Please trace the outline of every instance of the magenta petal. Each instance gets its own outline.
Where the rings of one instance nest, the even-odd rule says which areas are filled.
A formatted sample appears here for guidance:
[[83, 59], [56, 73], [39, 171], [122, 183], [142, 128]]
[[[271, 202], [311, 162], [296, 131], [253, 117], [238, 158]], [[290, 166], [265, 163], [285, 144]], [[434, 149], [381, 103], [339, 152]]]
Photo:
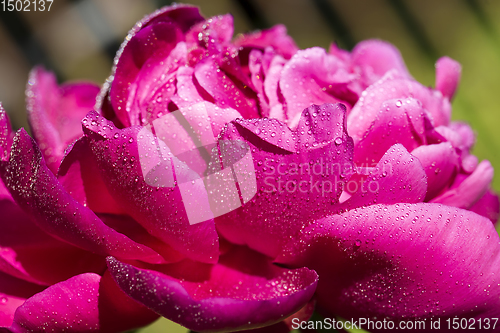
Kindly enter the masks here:
[[150, 58], [143, 66], [135, 79], [128, 88], [129, 93], [126, 108], [139, 116], [139, 123], [145, 124], [151, 122], [167, 112], [171, 98], [175, 92], [176, 84], [176, 71], [182, 66], [186, 65], [187, 59], [187, 47], [185, 42], [179, 42], [166, 57], [159, 56]]
[[458, 85], [460, 79], [461, 73], [461, 65], [456, 61], [448, 57], [441, 57], [436, 63], [436, 89], [440, 91], [443, 95], [451, 100], [453, 97]]
[[234, 28], [233, 18], [231, 14], [221, 15], [212, 17], [195, 25], [186, 35], [186, 41], [189, 43], [195, 43], [216, 53], [222, 49], [216, 50], [223, 45], [230, 42], [233, 36]]
[[483, 160], [477, 167], [474, 172], [462, 181], [458, 178], [459, 183], [437, 197], [431, 200], [431, 202], [439, 203], [460, 208], [468, 209], [476, 203], [486, 192], [489, 188], [493, 178], [493, 168], [488, 160]]
[[476, 139], [476, 135], [470, 125], [466, 123], [462, 122], [450, 122], [449, 128], [454, 132], [455, 132], [458, 137], [457, 139], [456, 136], [454, 141], [450, 140], [455, 147], [467, 152], [472, 148], [475, 143]]
[[390, 70], [384, 77], [367, 88], [349, 114], [347, 121], [348, 130], [351, 136], [361, 138], [367, 131], [376, 115], [385, 101], [393, 99], [401, 99], [412, 98], [421, 102], [423, 108], [429, 112], [432, 124], [435, 127], [442, 125], [448, 125], [451, 114], [451, 106], [448, 98], [443, 98], [441, 93], [423, 86], [418, 82], [403, 76], [394, 70]]
[[453, 181], [460, 168], [460, 159], [454, 147], [448, 142], [437, 144], [420, 146], [411, 152], [411, 154], [418, 158], [422, 164], [427, 176], [428, 184], [427, 193], [425, 199], [426, 201], [430, 200], [440, 193], [445, 188], [450, 185]]
[[185, 66], [179, 68], [176, 73], [177, 83], [177, 91], [175, 95], [171, 99], [179, 108], [188, 107], [193, 104], [200, 102], [204, 100], [198, 91], [197, 87], [193, 81], [194, 77], [194, 69], [191, 67]]
[[[341, 104], [325, 104], [321, 106], [314, 105], [305, 110], [296, 130], [292, 131], [282, 123], [274, 119], [243, 120], [239, 119], [230, 123], [220, 136], [223, 142], [246, 142], [251, 153], [252, 167], [246, 174], [255, 175], [255, 183], [238, 181], [243, 205], [238, 200], [233, 210], [216, 218], [217, 231], [232, 243], [247, 245], [251, 248], [272, 257], [276, 256], [282, 247], [292, 235], [309, 223], [332, 210], [340, 197], [344, 183], [352, 172], [352, 140], [344, 130], [345, 107]], [[240, 154], [235, 148], [234, 155]], [[240, 156], [233, 156], [237, 161]]]
[[380, 160], [374, 169], [370, 172], [366, 178], [362, 177], [358, 183], [356, 178], [352, 177], [346, 185], [347, 192], [355, 192], [350, 198], [337, 207], [338, 211], [346, 210], [376, 204], [414, 203], [423, 201], [427, 188], [427, 177], [418, 159], [413, 156], [400, 144], [396, 144], [389, 149]]
[[[0, 210], [2, 214], [2, 221], [0, 225], [0, 270], [15, 277], [34, 283], [42, 285], [50, 285], [66, 279], [74, 275], [86, 272], [92, 272], [99, 273], [104, 271], [105, 267], [104, 258], [95, 254], [77, 248], [65, 242], [57, 240], [38, 228], [31, 218], [16, 205], [10, 195], [0, 195]], [[0, 180], [0, 188], [4, 186]]]
[[149, 248], [133, 241], [105, 225], [90, 209], [80, 204], [67, 193], [46, 165], [36, 144], [22, 128], [15, 137], [9, 162], [1, 173], [1, 177], [17, 203], [24, 209], [33, 215], [35, 223], [44, 231], [57, 238], [97, 254], [106, 255], [111, 254], [124, 259], [138, 259], [156, 262], [160, 259], [159, 255]]
[[101, 176], [98, 166], [93, 156], [86, 138], [82, 137], [73, 144], [68, 150], [62, 162], [58, 172], [58, 180], [69, 194], [81, 204], [88, 207], [93, 211], [99, 213], [106, 213], [123, 214], [124, 212], [108, 191]]
[[286, 62], [284, 58], [280, 56], [275, 56], [271, 61], [264, 83], [264, 91], [267, 98], [269, 102], [269, 118], [277, 119], [285, 123], [287, 119], [283, 106], [284, 100], [279, 86], [279, 82], [281, 77], [281, 73]]
[[391, 44], [387, 42], [379, 40], [368, 40], [358, 43], [353, 50], [351, 56], [351, 66], [353, 67], [353, 71], [361, 75], [365, 88], [377, 81], [384, 76], [385, 73], [392, 69], [396, 70], [402, 75], [406, 77], [411, 78], [403, 59], [398, 49]]
[[287, 35], [287, 31], [284, 25], [279, 24], [272, 27], [272, 28], [259, 31], [253, 33], [240, 35], [234, 41], [234, 45], [241, 47], [259, 48], [263, 50], [270, 45], [273, 48], [275, 52], [281, 55], [287, 59], [289, 59], [299, 50], [292, 38]]
[[470, 210], [478, 214], [490, 219], [493, 223], [497, 223], [499, 217], [500, 209], [500, 205], [499, 196], [491, 190], [488, 190], [474, 205], [470, 207]]
[[10, 328], [14, 333], [37, 332], [41, 330], [51, 330], [57, 332], [120, 332], [145, 325], [155, 320], [158, 316], [124, 295], [116, 286], [108, 274], [103, 277], [96, 274], [88, 273], [76, 276], [52, 286], [28, 299], [17, 310], [14, 317], [14, 322]]
[[[119, 131], [113, 124], [92, 111], [83, 122], [85, 133], [104, 181], [111, 194], [123, 209], [148, 231], [152, 235], [170, 245], [173, 249], [190, 258], [206, 262], [213, 262], [217, 260], [218, 254], [218, 236], [212, 219], [203, 222], [190, 225], [179, 186], [165, 187], [154, 186], [147, 182], [147, 178], [143, 172], [143, 166], [144, 159], [139, 150], [151, 149], [150, 142], [155, 140], [153, 136], [149, 139], [146, 128], [134, 126]], [[172, 175], [172, 165], [168, 164], [169, 170]], [[185, 134], [181, 131], [170, 134]]]
[[27, 300], [15, 313], [14, 322], [11, 329], [17, 332], [27, 332], [45, 327], [46, 329], [59, 330], [66, 328], [72, 327], [74, 332], [95, 331], [99, 331], [98, 289], [101, 277], [96, 274], [88, 273], [73, 277], [65, 281], [50, 287]]
[[195, 68], [195, 77], [200, 86], [213, 98], [213, 103], [220, 107], [225, 108], [229, 107], [238, 110], [244, 118], [259, 118], [259, 112], [255, 92], [237, 80], [233, 80], [218, 66], [214, 58], [208, 57], [198, 63]]
[[82, 135], [81, 121], [88, 112], [93, 109], [96, 102], [96, 97], [99, 92], [99, 88], [96, 84], [86, 83], [63, 84], [59, 88], [54, 74], [36, 66], [31, 72], [26, 93], [28, 114], [31, 128], [35, 139], [40, 146], [49, 169], [55, 173], [63, 156], [67, 145]]
[[6, 112], [3, 107], [0, 101], [0, 161], [4, 161], [8, 160], [12, 143], [13, 134], [12, 131], [9, 119]]
[[4, 332], [1, 327], [8, 327], [13, 323], [15, 311], [31, 296], [43, 290], [43, 287], [21, 280], [7, 274], [0, 272], [0, 332]]
[[326, 309], [328, 315], [336, 315], [346, 318], [386, 318], [390, 319], [442, 317], [477, 318], [498, 317], [500, 313], [500, 257], [499, 236], [489, 220], [474, 213], [452, 207], [434, 204], [420, 203], [419, 204], [375, 205], [324, 218], [306, 228], [301, 235], [291, 240], [286, 250], [277, 261], [295, 267], [306, 266], [317, 271], [320, 277], [316, 294], [319, 307]]
[[243, 247], [236, 247], [220, 257], [220, 261], [214, 265], [210, 265], [187, 261], [172, 265], [156, 266], [161, 272], [139, 268], [120, 262], [113, 258], [108, 259], [109, 270], [120, 288], [132, 298], [165, 317], [193, 330], [201, 332], [222, 331], [231, 331], [254, 328], [273, 324], [284, 319], [304, 306], [312, 298], [318, 279], [316, 273], [306, 268], [290, 270], [272, 265], [269, 258], [251, 251]]
[[[403, 145], [409, 152], [425, 143], [425, 123], [426, 113], [416, 99], [409, 98], [400, 100], [390, 100], [386, 101], [382, 104], [378, 113], [373, 115], [373, 121], [367, 132], [361, 137], [354, 137], [355, 143], [354, 161], [358, 166], [365, 163], [369, 166], [377, 163], [385, 152], [393, 145], [398, 143]], [[364, 118], [363, 121], [369, 121], [369, 119]]]
[[354, 77], [353, 75], [349, 74], [343, 63], [338, 60], [335, 56], [327, 54], [325, 50], [318, 47], [308, 49], [299, 51], [287, 62], [282, 71], [279, 85], [283, 96], [286, 102], [286, 115], [289, 120], [288, 124], [290, 128], [295, 128], [303, 110], [313, 104], [317, 104], [343, 102], [347, 106], [349, 110], [357, 99], [357, 95], [350, 91], [347, 86]]
[[269, 101], [266, 96], [264, 92], [264, 81], [266, 76], [264, 68], [263, 59], [263, 53], [258, 50], [254, 49], [250, 51], [248, 59], [248, 68], [250, 72], [250, 78], [259, 99], [261, 111], [263, 117], [269, 117]]
[[[113, 71], [112, 81], [110, 89], [111, 103], [120, 121], [126, 126], [133, 124], [139, 124], [140, 118], [136, 110], [127, 109], [126, 103], [128, 99], [129, 85], [133, 82], [143, 66], [150, 57], [161, 58], [166, 58], [169, 52], [174, 49], [177, 43], [184, 40], [183, 34], [192, 26], [203, 19], [199, 12], [198, 8], [188, 5], [173, 5], [175, 6], [165, 7], [144, 18], [135, 25], [130, 31], [117, 54]], [[154, 43], [150, 41], [154, 39]]]

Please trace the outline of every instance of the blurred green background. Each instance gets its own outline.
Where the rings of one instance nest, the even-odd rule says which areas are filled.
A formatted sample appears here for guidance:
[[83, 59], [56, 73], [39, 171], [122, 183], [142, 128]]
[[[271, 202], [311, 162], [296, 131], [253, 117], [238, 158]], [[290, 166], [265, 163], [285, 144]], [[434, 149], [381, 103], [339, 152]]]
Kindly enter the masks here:
[[[337, 41], [341, 47], [348, 49], [363, 39], [376, 38], [387, 40], [399, 48], [412, 75], [425, 85], [434, 86], [434, 63], [440, 56], [447, 55], [462, 63], [462, 80], [453, 105], [453, 119], [468, 121], [478, 135], [474, 153], [481, 159], [489, 159], [496, 169], [500, 171], [500, 100], [500, 1], [490, 0], [255, 0], [193, 0], [188, 2], [199, 6], [206, 17], [230, 12], [235, 18], [235, 33], [245, 32], [282, 23], [286, 25], [290, 34], [301, 48], [320, 46], [327, 48], [332, 41]], [[24, 90], [29, 71], [36, 64], [41, 63], [56, 72], [60, 81], [84, 79], [102, 83], [109, 74], [114, 54], [129, 29], [146, 14], [163, 5], [168, 5], [172, 1], [134, 0], [55, 0], [49, 12], [0, 12], [0, 97], [16, 128], [27, 126], [24, 101]], [[164, 319], [139, 332], [185, 332], [187, 330]], [[494, 177], [494, 188], [500, 192], [500, 177]]]

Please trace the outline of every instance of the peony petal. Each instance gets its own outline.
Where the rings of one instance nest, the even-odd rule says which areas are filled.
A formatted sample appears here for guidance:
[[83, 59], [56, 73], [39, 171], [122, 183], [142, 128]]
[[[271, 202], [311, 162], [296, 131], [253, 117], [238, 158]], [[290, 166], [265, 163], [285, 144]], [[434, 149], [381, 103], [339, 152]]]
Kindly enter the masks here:
[[410, 153], [419, 159], [424, 169], [427, 176], [427, 182], [428, 186], [425, 200], [428, 201], [437, 196], [441, 191], [449, 186], [453, 181], [460, 168], [460, 159], [454, 147], [448, 142], [430, 145], [424, 145], [417, 148]]
[[[57, 240], [38, 228], [32, 220], [13, 200], [10, 194], [0, 195], [0, 210], [3, 216], [0, 225], [0, 270], [17, 278], [41, 285], [50, 285], [64, 280], [74, 275], [86, 272], [92, 272], [99, 273], [104, 271], [105, 267], [104, 258], [72, 246], [64, 242]], [[0, 189], [6, 190], [0, 180]]]
[[476, 136], [473, 130], [468, 123], [460, 122], [455, 121], [450, 123], [449, 128], [453, 130], [453, 131], [457, 133], [460, 139], [454, 146], [464, 151], [469, 151], [474, 145], [476, 140]]
[[441, 57], [436, 63], [436, 89], [440, 91], [446, 97], [451, 100], [454, 95], [460, 80], [461, 72], [461, 65], [456, 61], [448, 57]]
[[93, 211], [99, 213], [106, 213], [123, 214], [124, 212], [108, 191], [100, 174], [99, 169], [90, 149], [87, 138], [83, 137], [75, 142], [68, 150], [62, 162], [58, 172], [58, 179], [61, 184], [68, 193], [81, 204], [88, 207]]
[[414, 203], [423, 201], [427, 188], [427, 177], [421, 163], [414, 157], [400, 144], [396, 144], [389, 149], [380, 160], [374, 169], [370, 171], [367, 177], [352, 177], [346, 185], [347, 192], [353, 193], [351, 197], [341, 204], [336, 207], [337, 211], [346, 211], [355, 208], [378, 204]]
[[3, 108], [1, 101], [0, 104], [0, 162], [8, 160], [12, 143], [13, 134], [8, 116], [6, 112]]
[[[110, 122], [95, 113], [90, 113], [83, 122], [84, 130], [104, 181], [111, 194], [125, 211], [147, 230], [152, 235], [170, 245], [173, 249], [190, 258], [206, 262], [216, 262], [218, 255], [218, 237], [212, 220], [190, 225], [180, 188], [174, 185], [173, 172], [171, 162], [167, 165], [166, 173], [170, 173], [172, 180], [172, 186], [162, 184], [150, 185], [143, 170], [146, 159], [138, 150], [156, 149], [150, 144], [156, 140], [152, 134], [149, 138], [147, 128], [131, 127], [119, 130]], [[203, 193], [199, 192], [194, 199], [202, 198]], [[150, 169], [161, 165], [154, 164]], [[178, 146], [183, 146], [179, 140]]]
[[398, 143], [403, 145], [410, 152], [426, 142], [424, 121], [427, 115], [417, 100], [410, 98], [401, 100], [390, 100], [386, 101], [382, 104], [378, 113], [373, 115], [374, 119], [368, 131], [361, 137], [354, 137], [355, 143], [354, 161], [358, 165], [362, 165], [371, 166], [378, 162], [384, 153], [393, 145]]
[[[237, 120], [230, 123], [220, 136], [223, 142], [246, 142], [251, 153], [251, 164], [246, 172], [247, 178], [238, 179], [237, 204], [225, 214], [216, 218], [217, 229], [226, 239], [233, 243], [247, 245], [251, 248], [272, 257], [276, 256], [286, 241], [295, 233], [316, 218], [330, 212], [338, 201], [344, 184], [352, 172], [352, 141], [344, 130], [345, 107], [341, 104], [327, 104], [320, 106], [313, 105], [304, 111], [297, 128], [294, 132], [275, 119]], [[239, 160], [243, 154], [235, 148], [233, 152], [228, 148], [229, 160]], [[237, 164], [230, 161], [222, 164], [232, 166]], [[240, 191], [243, 205], [239, 208], [240, 202]]]
[[17, 333], [43, 330], [79, 332], [120, 332], [124, 330], [135, 328], [148, 324], [159, 317], [153, 313], [129, 298], [118, 288], [109, 275], [102, 277], [96, 274], [88, 273], [76, 276], [52, 286], [28, 299], [17, 310], [14, 317], [14, 322], [10, 329]]
[[141, 69], [137, 76], [128, 89], [129, 93], [126, 108], [139, 115], [141, 124], [149, 123], [158, 118], [168, 111], [171, 98], [175, 92], [176, 84], [176, 72], [181, 66], [185, 66], [187, 62], [187, 47], [185, 42], [179, 42], [166, 57], [155, 56], [148, 59]]
[[193, 81], [194, 77], [194, 69], [187, 66], [178, 68], [176, 76], [177, 80], [177, 92], [171, 98], [172, 100], [179, 108], [188, 107], [194, 104], [204, 101], [204, 99], [200, 94], [197, 87]]
[[475, 134], [471, 127], [467, 124], [462, 122], [452, 122], [447, 126], [440, 126], [435, 128], [436, 132], [437, 132], [444, 138], [448, 141], [455, 147], [468, 154], [471, 149], [475, 143]]
[[348, 131], [353, 138], [361, 138], [367, 131], [370, 127], [373, 120], [385, 101], [393, 99], [399, 99], [412, 98], [421, 102], [423, 108], [429, 112], [433, 127], [449, 124], [451, 112], [451, 107], [448, 99], [442, 97], [441, 93], [425, 87], [416, 81], [406, 78], [394, 70], [392, 70], [386, 73], [384, 77], [367, 88], [349, 114], [347, 121]]
[[500, 275], [498, 271], [500, 263], [499, 237], [490, 221], [472, 212], [441, 205], [420, 203], [416, 204], [375, 205], [324, 218], [309, 226], [298, 236], [291, 240], [287, 248], [276, 261], [295, 267], [307, 266], [318, 271], [320, 278], [316, 295], [319, 307], [324, 308], [327, 316], [336, 315], [346, 318], [384, 318], [395, 320], [406, 318], [424, 319], [433, 317], [486, 318], [498, 317], [500, 313]]
[[[136, 24], [130, 31], [117, 54], [115, 59], [110, 90], [111, 103], [120, 121], [126, 126], [140, 124], [140, 118], [136, 110], [127, 109], [127, 103], [130, 85], [136, 78], [142, 68], [149, 58], [153, 57], [157, 59], [162, 58], [166, 58], [171, 50], [180, 42], [184, 40], [184, 33], [188, 31], [194, 24], [203, 20], [203, 18], [200, 14], [198, 8], [190, 5], [179, 4], [163, 8], [147, 16]], [[154, 40], [154, 43], [149, 41]]]
[[144, 228], [128, 215], [98, 214], [98, 216], [105, 224], [118, 232], [127, 236], [134, 241], [140, 244], [142, 244], [154, 250], [162, 256], [165, 263], [177, 262], [185, 258], [185, 257], [157, 238], [149, 234]]
[[279, 85], [286, 103], [285, 107], [289, 128], [295, 128], [299, 120], [303, 110], [313, 104], [333, 103], [340, 102], [344, 103], [349, 111], [357, 99], [357, 95], [349, 90], [347, 86], [354, 77], [346, 71], [345, 65], [334, 56], [327, 54], [325, 50], [318, 47], [308, 49], [299, 51], [287, 62], [283, 68]]
[[486, 192], [490, 186], [491, 182], [492, 182], [494, 170], [489, 161], [483, 160], [477, 167], [471, 175], [464, 179], [462, 178], [457, 178], [451, 188], [437, 197], [431, 200], [431, 202], [439, 203], [460, 208], [468, 209], [476, 203]]
[[265, 79], [264, 84], [264, 88], [265, 94], [269, 102], [270, 111], [269, 112], [269, 118], [277, 119], [285, 123], [287, 119], [283, 107], [284, 100], [279, 86], [279, 83], [284, 65], [286, 64], [286, 60], [280, 56], [275, 56], [271, 61], [270, 66]]
[[404, 77], [411, 78], [411, 76], [407, 69], [403, 59], [398, 49], [391, 44], [387, 42], [379, 40], [366, 40], [357, 44], [353, 50], [351, 56], [351, 66], [353, 71], [360, 74], [362, 78], [364, 89], [377, 81], [385, 75], [385, 73], [393, 69], [397, 71]]
[[491, 220], [495, 225], [497, 222], [499, 217], [500, 207], [499, 196], [491, 190], [488, 190], [474, 205], [470, 207], [469, 211], [470, 210]]
[[127, 237], [106, 226], [90, 209], [80, 204], [68, 194], [47, 167], [35, 142], [34, 142], [22, 128], [15, 137], [9, 162], [0, 175], [16, 202], [25, 210], [31, 213], [37, 226], [52, 236], [86, 250], [102, 255], [112, 254], [125, 259], [137, 259], [156, 262], [161, 259], [157, 253], [143, 245], [134, 242]]
[[139, 268], [120, 262], [113, 258], [108, 259], [109, 270], [120, 288], [135, 300], [145, 305], [163, 316], [195, 331], [230, 331], [260, 327], [278, 322], [297, 311], [307, 303], [313, 295], [318, 278], [314, 271], [304, 268], [289, 270], [272, 265], [269, 258], [244, 248], [236, 246], [227, 253], [221, 256], [218, 264], [210, 265], [187, 261], [176, 264], [154, 267], [161, 270], [161, 272]]
[[213, 99], [213, 103], [220, 107], [225, 108], [229, 107], [238, 110], [244, 118], [259, 118], [259, 113], [257, 99], [255, 92], [237, 80], [232, 80], [219, 66], [213, 58], [205, 58], [196, 65], [194, 74], [196, 79], [199, 84]]
[[[186, 35], [186, 41], [190, 43], [196, 43], [207, 49], [220, 47], [225, 44], [230, 42], [233, 36], [234, 30], [234, 21], [231, 14], [227, 14], [223, 15], [215, 16], [204, 21], [200, 22], [190, 29], [190, 30]], [[213, 51], [216, 53], [221, 51], [221, 49]]]
[[41, 67], [36, 67], [31, 71], [26, 93], [28, 116], [33, 135], [40, 147], [49, 168], [52, 172], [56, 173], [67, 145], [82, 135], [81, 121], [88, 112], [93, 109], [96, 102], [96, 97], [99, 92], [99, 86], [89, 83], [82, 83], [64, 84], [59, 87], [54, 74], [45, 70]]
[[270, 113], [269, 105], [269, 101], [266, 96], [264, 92], [265, 71], [263, 61], [264, 54], [258, 50], [254, 49], [250, 51], [248, 59], [249, 64], [248, 65], [250, 73], [250, 78], [259, 99], [261, 111], [263, 117], [269, 117], [269, 111]]
[[287, 31], [285, 25], [278, 24], [269, 29], [260, 30], [252, 33], [239, 35], [234, 41], [233, 44], [238, 47], [251, 48], [255, 48], [263, 50], [270, 45], [274, 50], [274, 51], [282, 56], [286, 59], [289, 59], [299, 50], [292, 38], [287, 35]]
[[7, 327], [13, 324], [14, 314], [18, 307], [22, 305], [25, 301], [27, 299], [33, 295], [43, 290], [43, 287], [15, 278], [7, 274], [0, 272], [0, 332], [4, 332], [1, 327]]

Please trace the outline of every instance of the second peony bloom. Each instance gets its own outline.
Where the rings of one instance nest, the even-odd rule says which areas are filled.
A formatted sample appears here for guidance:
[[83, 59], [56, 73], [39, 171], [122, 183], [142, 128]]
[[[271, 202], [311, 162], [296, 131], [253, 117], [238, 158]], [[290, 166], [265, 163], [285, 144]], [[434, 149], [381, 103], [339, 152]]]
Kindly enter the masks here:
[[33, 70], [27, 86], [27, 106], [33, 139], [22, 129], [13, 133], [4, 110], [0, 109], [0, 200], [3, 216], [0, 228], [0, 332], [62, 331], [77, 332], [119, 332], [147, 325], [161, 315], [194, 331], [221, 332], [251, 329], [288, 332], [317, 312], [328, 318], [387, 320], [394, 322], [456, 317], [482, 319], [500, 316], [500, 240], [494, 228], [499, 212], [499, 198], [490, 188], [494, 170], [488, 161], [480, 161], [470, 152], [476, 138], [468, 124], [451, 121], [451, 102], [460, 78], [460, 64], [446, 57], [437, 60], [435, 88], [424, 87], [412, 78], [395, 46], [375, 39], [359, 43], [351, 53], [335, 47], [299, 50], [282, 26], [233, 38], [233, 18], [227, 15], [204, 19], [195, 6], [173, 5], [145, 17], [130, 32], [117, 55], [111, 75], [102, 88], [90, 83], [69, 83], [58, 86], [54, 75], [40, 67]]

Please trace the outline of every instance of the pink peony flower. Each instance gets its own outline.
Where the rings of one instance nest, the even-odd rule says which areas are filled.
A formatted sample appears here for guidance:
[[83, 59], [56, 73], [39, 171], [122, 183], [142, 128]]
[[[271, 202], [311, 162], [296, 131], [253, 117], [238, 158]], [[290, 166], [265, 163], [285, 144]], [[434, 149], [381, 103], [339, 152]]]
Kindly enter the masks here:
[[299, 51], [283, 26], [233, 38], [232, 16], [225, 15], [204, 20], [196, 7], [174, 4], [145, 17], [130, 32], [117, 55], [112, 74], [101, 89], [90, 83], [57, 84], [52, 74], [35, 67], [28, 82], [27, 103], [33, 139], [22, 129], [13, 134], [5, 112], [0, 106], [0, 203], [4, 215], [0, 230], [0, 332], [63, 331], [118, 332], [143, 326], [162, 315], [194, 331], [235, 331], [269, 326], [272, 331], [289, 331], [316, 311], [330, 318], [389, 320], [453, 318], [494, 318], [499, 316], [499, 238], [494, 228], [499, 212], [499, 199], [489, 188], [494, 172], [488, 161], [479, 162], [470, 152], [475, 136], [468, 125], [450, 121], [452, 99], [460, 78], [460, 65], [448, 57], [437, 60], [436, 89], [424, 87], [411, 77], [396, 47], [376, 39], [359, 43], [351, 53], [332, 45], [328, 52], [318, 47]]

